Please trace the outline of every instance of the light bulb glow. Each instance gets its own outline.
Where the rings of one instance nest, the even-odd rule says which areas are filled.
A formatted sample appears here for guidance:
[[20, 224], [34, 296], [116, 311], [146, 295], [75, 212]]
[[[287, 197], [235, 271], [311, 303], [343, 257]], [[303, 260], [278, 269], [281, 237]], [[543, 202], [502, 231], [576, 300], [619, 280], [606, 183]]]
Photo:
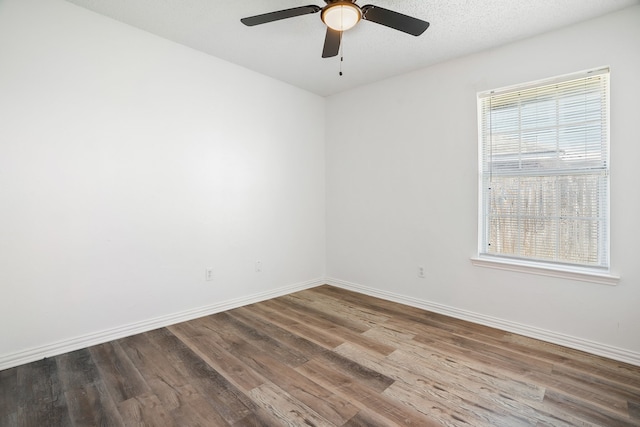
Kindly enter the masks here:
[[355, 26], [361, 18], [361, 11], [357, 6], [349, 2], [339, 2], [341, 3], [332, 4], [324, 9], [321, 16], [324, 23], [331, 29], [339, 31], [345, 31]]

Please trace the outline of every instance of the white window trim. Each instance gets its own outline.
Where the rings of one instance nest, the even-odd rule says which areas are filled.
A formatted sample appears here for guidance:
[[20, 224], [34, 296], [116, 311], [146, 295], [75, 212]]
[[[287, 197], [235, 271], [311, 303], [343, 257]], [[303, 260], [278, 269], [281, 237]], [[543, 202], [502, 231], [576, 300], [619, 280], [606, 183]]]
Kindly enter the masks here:
[[[613, 274], [608, 270], [583, 266], [575, 266], [519, 259], [493, 255], [482, 253], [482, 238], [484, 225], [482, 201], [482, 145], [478, 144], [479, 174], [478, 183], [479, 187], [478, 220], [478, 251], [476, 256], [471, 258], [471, 263], [476, 266], [523, 273], [588, 282], [613, 286], [618, 284], [621, 276]], [[565, 80], [569, 76], [574, 76], [582, 74], [597, 74], [609, 72], [609, 67], [602, 67], [594, 69], [530, 83], [529, 85], [515, 85], [491, 91], [486, 91], [478, 94], [478, 99], [488, 96], [511, 91], [516, 88], [525, 90], [529, 87], [534, 87]], [[482, 119], [482, 112], [478, 109], [477, 113], [478, 125]], [[610, 242], [607, 238], [607, 251], [610, 256]], [[607, 114], [610, 114], [610, 106], [607, 104]], [[610, 212], [606, 212], [610, 219]], [[606, 207], [610, 210], [610, 204]], [[608, 162], [610, 168], [610, 158]], [[610, 198], [610, 188], [608, 192]], [[608, 120], [610, 124], [610, 116]]]
[[497, 258], [486, 256], [471, 257], [471, 263], [475, 266], [491, 268], [501, 270], [533, 274], [543, 276], [575, 280], [599, 284], [603, 284], [612, 286], [617, 285], [620, 280], [620, 276], [605, 272], [583, 268], [569, 268], [553, 267], [548, 264], [539, 263], [521, 260], [511, 261], [505, 258]]

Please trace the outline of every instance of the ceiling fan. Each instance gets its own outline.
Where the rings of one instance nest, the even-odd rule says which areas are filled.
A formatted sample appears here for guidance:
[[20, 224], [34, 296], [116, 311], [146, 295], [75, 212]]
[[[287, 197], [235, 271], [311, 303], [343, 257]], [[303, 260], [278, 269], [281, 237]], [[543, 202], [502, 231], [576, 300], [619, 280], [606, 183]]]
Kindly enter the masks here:
[[379, 24], [416, 36], [420, 35], [430, 26], [428, 22], [393, 11], [372, 5], [358, 6], [355, 0], [324, 0], [327, 4], [323, 7], [313, 5], [303, 6], [262, 14], [241, 19], [242, 23], [248, 26], [252, 26], [294, 17], [321, 12], [321, 19], [327, 25], [327, 29], [322, 56], [324, 58], [332, 57], [337, 55], [340, 47], [342, 32], [354, 27], [361, 19]]

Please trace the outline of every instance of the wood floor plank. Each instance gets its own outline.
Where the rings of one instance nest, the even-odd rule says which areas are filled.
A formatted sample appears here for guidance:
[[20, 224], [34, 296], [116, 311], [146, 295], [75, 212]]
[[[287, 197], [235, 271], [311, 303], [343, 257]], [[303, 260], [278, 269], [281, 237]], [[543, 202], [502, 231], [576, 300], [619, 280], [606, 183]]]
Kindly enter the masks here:
[[242, 391], [246, 392], [264, 383], [264, 378], [258, 374], [232, 354], [220, 345], [220, 340], [217, 335], [211, 334], [202, 335], [194, 325], [190, 323], [183, 323], [178, 325], [174, 325], [170, 327], [171, 332], [211, 367], [222, 374], [229, 381]]
[[[121, 345], [136, 365], [155, 396], [157, 397], [165, 411], [172, 417], [176, 424], [180, 426], [191, 425], [230, 425], [206, 398], [205, 400], [191, 383], [191, 379], [184, 375], [155, 348], [150, 341], [146, 339], [145, 334], [140, 334], [121, 341]], [[226, 401], [222, 406], [228, 406]]]
[[382, 354], [390, 354], [394, 348], [364, 337], [361, 332], [351, 330], [347, 327], [334, 323], [323, 316], [316, 310], [305, 310], [304, 308], [298, 307], [289, 303], [276, 300], [271, 300], [264, 303], [277, 310], [281, 310], [289, 315], [294, 315], [296, 318], [316, 327], [328, 331], [336, 336], [341, 338], [345, 341], [352, 341], [360, 343], [364, 347], [369, 348]]
[[100, 377], [100, 373], [88, 349], [83, 349], [61, 355], [56, 358], [58, 373], [67, 404], [69, 416], [74, 426], [88, 426], [119, 425], [123, 422], [111, 397]]
[[[287, 392], [293, 397], [314, 410], [325, 419], [329, 420], [337, 425], [341, 424], [356, 413], [357, 409], [347, 401], [337, 398], [330, 392], [292, 369], [286, 360], [281, 362], [271, 351], [271, 346], [264, 346], [244, 344], [230, 346], [229, 350], [233, 351], [237, 358], [254, 371], [269, 379], [276, 386]], [[314, 353], [317, 355], [323, 355], [327, 352], [323, 349]], [[233, 343], [237, 344], [237, 337], [235, 337]], [[256, 345], [263, 341], [259, 340]], [[300, 365], [296, 362], [295, 366]]]
[[396, 382], [384, 392], [385, 395], [393, 398], [436, 420], [440, 425], [486, 427], [524, 427], [536, 425], [523, 418], [516, 418], [500, 413], [493, 412], [493, 408], [478, 406], [474, 408], [474, 404], [466, 402], [455, 395], [447, 393], [445, 388], [426, 382], [417, 381], [416, 383], [408, 384], [401, 382]]
[[170, 362], [179, 368], [189, 383], [215, 410], [228, 424], [232, 424], [252, 412], [253, 404], [247, 396], [220, 373], [210, 366], [184, 343], [166, 329], [162, 329], [144, 333], [156, 347], [157, 351], [162, 351]]
[[307, 357], [301, 352], [294, 348], [290, 347], [262, 332], [252, 327], [225, 313], [220, 314], [200, 319], [201, 322], [211, 329], [227, 342], [240, 346], [244, 345], [249, 342], [272, 354], [284, 363], [290, 366], [297, 366], [308, 361]]
[[406, 326], [415, 325], [428, 325], [433, 326], [439, 329], [460, 335], [475, 336], [481, 335], [500, 338], [510, 334], [507, 332], [485, 326], [468, 322], [458, 319], [432, 312], [427, 311], [417, 308], [396, 303], [330, 286], [322, 286], [311, 289], [310, 291], [332, 296], [337, 299], [349, 302], [355, 306], [361, 308], [365, 308], [388, 316], [392, 319], [401, 320]]
[[143, 394], [150, 392], [150, 389], [139, 372], [137, 368], [131, 361], [122, 349], [117, 341], [115, 341], [91, 347], [89, 350], [100, 372], [100, 376], [106, 387], [111, 397], [116, 405], [122, 402]]
[[334, 425], [319, 414], [296, 399], [283, 390], [272, 384], [266, 383], [252, 390], [249, 394], [255, 403], [260, 406], [271, 415], [272, 419], [280, 425], [292, 426], [293, 427], [305, 425], [307, 426], [328, 427]]
[[393, 319], [385, 323], [389, 325], [403, 326], [416, 335], [413, 340], [424, 343], [443, 343], [464, 350], [489, 356], [495, 359], [498, 364], [511, 363], [515, 360], [522, 365], [526, 361], [528, 366], [535, 366], [540, 370], [550, 372], [554, 363], [548, 360], [532, 357], [529, 353], [514, 351], [513, 346], [505, 346], [504, 342], [484, 333], [482, 334], [469, 334], [471, 333], [460, 334], [457, 329], [448, 328], [449, 330], [439, 327], [437, 323], [427, 322], [414, 322], [406, 323], [405, 321], [397, 319]]
[[147, 334], [140, 334], [119, 340], [120, 345], [130, 359], [135, 365], [153, 394], [159, 399], [165, 409], [172, 411], [178, 407], [189, 402], [193, 396], [197, 394], [189, 384], [190, 380], [184, 375], [165, 357], [165, 353], [158, 351], [148, 338]]
[[636, 401], [634, 401], [630, 400], [629, 402], [628, 400], [628, 407], [629, 415], [632, 420], [639, 425], [640, 425], [640, 400]]
[[345, 373], [336, 371], [316, 360], [313, 360], [297, 368], [298, 371], [313, 379], [314, 381], [344, 398], [349, 399], [352, 403], [361, 408], [367, 408], [376, 413], [379, 418], [406, 426], [425, 426], [430, 427], [439, 425], [436, 421], [415, 410], [399, 402], [365, 386]]
[[433, 348], [446, 348], [449, 353], [461, 356], [465, 356], [472, 359], [476, 359], [489, 366], [493, 366], [502, 370], [508, 370], [516, 375], [526, 376], [532, 370], [549, 373], [550, 374], [553, 368], [553, 364], [549, 362], [540, 361], [536, 359], [524, 357], [515, 354], [506, 348], [501, 350], [497, 347], [457, 336], [449, 335], [436, 331], [432, 331], [428, 334], [425, 333], [417, 335], [412, 340], [427, 345]]
[[359, 362], [361, 358], [355, 359], [351, 359], [344, 356], [337, 352], [330, 352], [319, 355], [315, 360], [330, 368], [336, 372], [346, 375], [359, 383], [372, 390], [379, 392], [383, 391], [395, 381], [392, 378], [380, 371], [370, 369]]
[[290, 295], [286, 295], [279, 299], [278, 301], [287, 306], [289, 310], [293, 310], [297, 312], [301, 312], [325, 321], [332, 325], [337, 325], [347, 329], [356, 333], [361, 333], [366, 331], [372, 326], [368, 323], [360, 322], [353, 314], [346, 316], [336, 308], [337, 304], [317, 304], [313, 301], [303, 298]]
[[542, 387], [504, 376], [497, 372], [488, 372], [471, 367], [433, 352], [426, 352], [422, 353], [402, 348], [388, 357], [388, 361], [402, 366], [406, 366], [408, 371], [419, 375], [432, 374], [434, 379], [449, 385], [463, 384], [474, 393], [486, 394], [490, 392], [497, 393], [503, 398], [513, 401], [526, 403], [535, 402], [542, 402], [546, 389]]
[[[633, 381], [626, 383], [622, 383], [614, 379], [604, 378], [598, 374], [594, 375], [587, 369], [581, 370], [577, 370], [570, 367], [568, 368], [562, 365], [555, 365], [552, 374], [557, 376], [581, 383], [583, 387], [600, 390], [601, 392], [611, 396], [616, 396], [625, 400], [634, 400], [640, 393]], [[633, 378], [633, 374], [626, 377]]]
[[286, 392], [291, 396], [315, 411], [315, 412], [334, 425], [341, 425], [358, 412], [358, 408], [350, 403], [350, 402], [335, 395], [331, 392], [295, 370], [279, 363], [265, 354], [257, 354], [253, 356], [252, 364], [256, 364], [256, 369], [260, 371], [265, 377], [270, 378], [273, 384]]
[[396, 343], [398, 350], [389, 355], [388, 359], [397, 363], [416, 367], [416, 369], [426, 368], [450, 376], [449, 381], [461, 381], [473, 384], [483, 390], [488, 388], [499, 390], [506, 395], [517, 399], [541, 402], [544, 396], [545, 388], [520, 379], [505, 375], [501, 369], [492, 370], [483, 365], [479, 365], [477, 361], [458, 357], [453, 354], [423, 345], [409, 337], [399, 337], [395, 331], [391, 332], [385, 327], [378, 327], [367, 332], [367, 334], [376, 336], [381, 335], [387, 340]]
[[50, 358], [0, 372], [0, 426], [195, 426], [269, 427], [287, 425], [394, 427], [400, 426], [499, 427], [533, 426], [538, 427], [640, 427], [640, 366], [634, 366], [568, 348], [346, 290], [325, 285]]
[[261, 330], [272, 338], [291, 348], [295, 348], [300, 352], [309, 360], [319, 354], [326, 352], [327, 349], [311, 341], [301, 337], [284, 328], [281, 327], [269, 321], [269, 319], [256, 315], [250, 308], [242, 307], [228, 312], [229, 315], [257, 330]]
[[17, 425], [17, 410], [19, 401], [18, 396], [19, 390], [17, 382], [17, 374], [18, 368], [12, 368], [0, 371], [0, 426], [12, 426]]
[[55, 358], [46, 358], [17, 368], [17, 387], [18, 391], [17, 420], [18, 425], [30, 425], [39, 426], [50, 425], [63, 426], [70, 425], [66, 400], [59, 380]]
[[[232, 343], [220, 336], [220, 345], [232, 351], [239, 362], [265, 378], [269, 378], [274, 385], [289, 393], [293, 397], [314, 410], [323, 417], [339, 425], [354, 414], [358, 410], [344, 400], [338, 399], [327, 390], [295, 371], [285, 363], [281, 363], [277, 358], [272, 357], [268, 347], [264, 349], [256, 345], [251, 345], [245, 342], [239, 345], [239, 337], [234, 337]], [[192, 344], [200, 349], [202, 341]], [[257, 388], [267, 381], [263, 380]]]
[[355, 415], [348, 421], [342, 427], [403, 427], [399, 424], [391, 421], [381, 417], [373, 411], [367, 408], [363, 408]]
[[373, 310], [369, 310], [350, 303], [309, 290], [306, 290], [287, 295], [287, 297], [295, 298], [299, 303], [305, 305], [307, 304], [320, 310], [333, 313], [338, 314], [355, 322], [359, 322], [365, 330], [385, 322], [390, 317], [381, 314]]
[[11, 427], [18, 426], [18, 418], [17, 407], [15, 411], [7, 412], [3, 413], [0, 417], [0, 425], [7, 427]]
[[63, 354], [55, 358], [57, 366], [57, 371], [63, 391], [66, 391], [81, 388], [100, 379], [100, 373], [89, 351], [87, 348]]
[[[603, 408], [610, 410], [615, 409], [622, 413], [626, 413], [626, 399], [609, 394], [599, 392], [597, 388], [584, 385], [569, 379], [564, 380], [559, 379], [557, 373], [553, 372], [547, 372], [546, 365], [542, 365], [543, 369], [539, 370], [531, 369], [524, 374], [530, 385], [536, 385], [539, 390], [551, 388], [561, 391], [566, 391], [583, 399], [592, 403], [598, 404]], [[521, 360], [521, 356], [514, 355], [509, 358], [513, 360]], [[493, 351], [487, 351], [482, 354], [491, 354]], [[474, 363], [477, 363], [477, 357], [474, 355]], [[503, 369], [506, 365], [502, 363], [500, 365]], [[502, 385], [502, 390], [509, 385]], [[513, 350], [510, 347], [509, 351]]]
[[179, 405], [170, 410], [170, 414], [179, 426], [200, 426], [204, 427], [209, 426], [224, 426], [231, 425], [210, 405], [208, 401], [195, 391], [195, 388], [191, 388], [190, 397]]
[[163, 406], [158, 397], [151, 393], [145, 393], [123, 401], [118, 404], [118, 409], [122, 417], [124, 426], [156, 426], [177, 427], [180, 425], [171, 417]]
[[[525, 382], [542, 389], [549, 390], [562, 384], [558, 382], [553, 373], [548, 370], [550, 365], [546, 363], [541, 364], [537, 362], [525, 363], [517, 357], [510, 356], [510, 350], [505, 350], [502, 356], [496, 359], [494, 350], [482, 351], [471, 346], [461, 346], [465, 349], [462, 352], [470, 363], [482, 363], [482, 370], [490, 372], [502, 371], [507, 372], [509, 377], [519, 382]], [[606, 410], [614, 410], [625, 404], [619, 399], [597, 394], [593, 391], [585, 390], [574, 386], [572, 391], [575, 397], [583, 399], [586, 406], [588, 403], [588, 396], [600, 403], [600, 407]], [[549, 406], [549, 413], [541, 410], [538, 404], [527, 402], [527, 407], [533, 407], [537, 412], [545, 417], [549, 416], [553, 419], [558, 419], [554, 423], [566, 422], [571, 423], [575, 422], [575, 417], [564, 417], [561, 412], [557, 410], [557, 406]], [[451, 344], [451, 340], [439, 341], [426, 340], [418, 338], [415, 340], [422, 343], [434, 343], [434, 345], [444, 346], [449, 354], [456, 355], [456, 350], [446, 346]], [[564, 383], [564, 388], [570, 387], [570, 382]]]
[[298, 320], [295, 316], [291, 317], [282, 313], [277, 309], [273, 309], [268, 307], [263, 304], [259, 304], [252, 307], [252, 311], [257, 314], [270, 320], [270, 322], [275, 324], [310, 341], [327, 349], [331, 349], [343, 343], [345, 340], [319, 328], [315, 328], [306, 324], [305, 322]]
[[368, 334], [376, 333], [386, 335], [388, 340], [393, 340], [399, 349], [388, 356], [388, 360], [411, 367], [417, 372], [421, 372], [424, 368], [441, 373], [450, 377], [449, 381], [463, 381], [470, 384], [474, 384], [480, 390], [493, 389], [500, 390], [502, 394], [513, 399], [541, 402], [544, 396], [545, 388], [531, 383], [526, 377], [520, 378], [503, 374], [502, 369], [493, 369], [486, 365], [479, 364], [477, 359], [461, 357], [451, 352], [443, 351], [410, 339], [398, 339], [394, 333], [388, 334], [386, 328], [377, 327], [374, 332], [369, 330]]
[[459, 332], [467, 330], [472, 334], [484, 334], [490, 336], [504, 336], [507, 332], [492, 328], [464, 321], [414, 307], [404, 305], [363, 294], [356, 293], [327, 285], [314, 288], [308, 291], [323, 294], [352, 304], [360, 309], [367, 309], [392, 318], [405, 321], [407, 325], [414, 324], [427, 324], [438, 327], [451, 332]]
[[572, 396], [554, 391], [548, 391], [545, 395], [544, 403], [551, 408], [557, 409], [557, 413], [570, 413], [575, 417], [582, 420], [604, 426], [629, 427], [638, 425], [635, 421], [630, 418], [622, 417], [617, 414], [604, 410], [600, 407], [597, 408], [589, 405], [585, 405], [583, 401]]
[[[556, 369], [569, 369], [580, 372], [587, 372], [594, 376], [594, 378], [607, 381], [628, 389], [635, 393], [640, 393], [640, 381], [629, 379], [635, 379], [638, 371], [638, 367], [625, 363], [554, 344], [515, 334], [510, 334], [506, 343], [511, 347], [513, 343], [518, 343], [524, 348], [544, 349], [547, 354], [557, 354], [561, 358], [554, 360]], [[543, 356], [551, 361], [551, 357]]]
[[[455, 417], [457, 421], [449, 420], [455, 424], [464, 419], [473, 420], [472, 425], [511, 426], [522, 426], [544, 424], [558, 427], [573, 425], [539, 410], [540, 402], [523, 399], [518, 400], [499, 389], [484, 386], [480, 387], [476, 383], [463, 381], [448, 372], [443, 373], [424, 367], [420, 369], [415, 368], [401, 381], [406, 385], [398, 387], [405, 393], [408, 387], [428, 401], [432, 401], [446, 414]], [[408, 359], [400, 358], [401, 361], [413, 362], [414, 366], [423, 360], [410, 357]], [[463, 414], [458, 413], [461, 409]]]
[[602, 410], [614, 412], [622, 416], [628, 416], [627, 399], [614, 393], [608, 393], [601, 387], [594, 386], [593, 384], [586, 384], [572, 378], [564, 376], [554, 370], [550, 375], [537, 373], [533, 372], [530, 378], [538, 384], [544, 384], [547, 391], [551, 390], [565, 394], [572, 395], [581, 400], [587, 405], [602, 408]]
[[261, 408], [257, 408], [255, 412], [249, 415], [233, 424], [233, 427], [272, 427], [273, 423], [271, 417], [267, 411]]
[[[396, 381], [384, 390], [384, 394], [391, 396], [420, 411], [424, 408], [428, 409], [428, 414], [443, 424], [451, 424], [468, 423], [472, 425], [487, 425], [508, 427], [515, 426], [536, 425], [524, 417], [520, 418], [511, 416], [508, 409], [501, 406], [498, 391], [485, 387], [481, 390], [475, 389], [473, 383], [458, 380], [454, 382], [450, 381], [452, 377], [449, 373], [430, 368], [422, 369], [414, 368], [422, 365], [423, 359], [409, 358], [396, 363], [388, 357], [382, 359], [374, 353], [364, 351], [352, 343], [345, 343], [335, 350], [347, 358], [358, 358], [364, 365], [373, 370], [384, 371]], [[412, 390], [415, 396], [407, 396], [408, 390]]]
[[65, 394], [69, 410], [69, 416], [73, 426], [78, 427], [107, 426], [116, 426], [123, 425], [124, 422], [115, 404], [101, 380], [67, 390]]

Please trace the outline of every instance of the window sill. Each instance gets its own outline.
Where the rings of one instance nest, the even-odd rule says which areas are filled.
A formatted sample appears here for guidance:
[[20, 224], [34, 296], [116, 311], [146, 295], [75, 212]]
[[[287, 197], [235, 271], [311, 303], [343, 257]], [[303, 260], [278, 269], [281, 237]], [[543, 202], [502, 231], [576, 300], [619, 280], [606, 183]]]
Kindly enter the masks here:
[[476, 266], [540, 275], [588, 282], [609, 285], [617, 285], [621, 277], [607, 273], [586, 271], [586, 270], [554, 268], [533, 263], [523, 263], [479, 257], [471, 258], [472, 264]]

